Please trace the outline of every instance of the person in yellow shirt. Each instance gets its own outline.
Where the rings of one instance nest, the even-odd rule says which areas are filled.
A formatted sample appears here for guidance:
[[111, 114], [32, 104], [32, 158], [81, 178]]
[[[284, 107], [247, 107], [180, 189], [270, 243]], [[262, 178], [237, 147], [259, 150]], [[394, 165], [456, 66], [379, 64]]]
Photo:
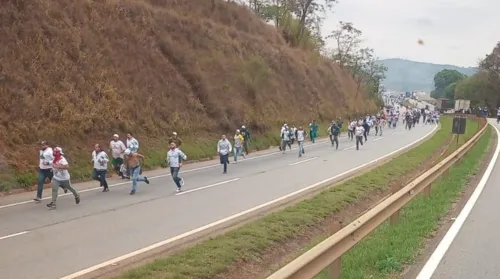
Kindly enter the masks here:
[[237, 129], [235, 134], [234, 137], [234, 152], [233, 150], [234, 156], [234, 162], [237, 163], [238, 156], [241, 154], [245, 159], [245, 155], [242, 149], [243, 149], [244, 139], [243, 135], [241, 134], [239, 129]]

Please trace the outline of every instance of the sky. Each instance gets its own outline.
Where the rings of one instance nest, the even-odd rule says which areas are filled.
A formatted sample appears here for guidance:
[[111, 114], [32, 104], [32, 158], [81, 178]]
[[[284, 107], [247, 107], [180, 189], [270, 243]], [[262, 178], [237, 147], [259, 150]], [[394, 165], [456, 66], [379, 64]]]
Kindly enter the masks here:
[[[479, 60], [489, 53], [500, 39], [500, 0], [338, 0], [339, 4], [334, 5], [333, 12], [328, 12], [322, 29], [323, 36], [327, 35], [338, 27], [338, 21], [352, 22], [354, 26], [362, 31], [365, 45], [374, 49], [377, 56], [382, 59], [389, 58], [401, 58], [416, 61], [440, 64], [448, 64], [466, 67], [476, 67]], [[420, 45], [416, 42], [420, 39], [424, 40], [424, 45]]]

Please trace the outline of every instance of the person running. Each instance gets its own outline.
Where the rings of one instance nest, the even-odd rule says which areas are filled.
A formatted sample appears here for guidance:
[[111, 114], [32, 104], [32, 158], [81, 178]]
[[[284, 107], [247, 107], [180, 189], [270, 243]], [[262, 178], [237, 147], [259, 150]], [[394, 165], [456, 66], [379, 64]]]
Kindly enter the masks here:
[[296, 139], [295, 136], [297, 128], [295, 126], [291, 126], [290, 129], [290, 148], [291, 150], [291, 145], [293, 145]]
[[182, 162], [183, 160], [187, 160], [187, 156], [178, 148], [174, 142], [173, 141], [170, 145], [170, 149], [167, 153], [167, 163], [170, 168], [170, 172], [173, 180], [177, 187], [177, 192], [183, 191], [182, 190], [182, 186], [184, 186], [184, 179], [178, 175], [181, 167], [182, 167]]
[[286, 129], [287, 125], [286, 123], [281, 127], [279, 137], [280, 137], [279, 150], [284, 152], [285, 150], [283, 148], [284, 144], [283, 139], [283, 135]]
[[319, 127], [317, 123], [316, 123], [314, 119], [310, 125], [310, 138], [313, 144], [314, 142], [315, 144], [315, 140], [318, 136]]
[[285, 153], [287, 145], [290, 149], [291, 151], [290, 136], [290, 130], [288, 126], [287, 125], [283, 127], [285, 128], [281, 130], [281, 142], [282, 144], [281, 149], [284, 155]]
[[356, 149], [359, 150], [359, 145], [363, 146], [363, 136], [365, 136], [365, 130], [362, 124], [358, 123], [355, 129], [356, 145]]
[[108, 192], [109, 190], [108, 184], [106, 180], [106, 176], [107, 172], [109, 159], [107, 154], [104, 152], [99, 144], [95, 144], [94, 149], [92, 153], [92, 159], [93, 167], [92, 179], [96, 180], [100, 182], [100, 187], [103, 187], [103, 192]]
[[339, 142], [338, 138], [340, 133], [340, 128], [338, 123], [336, 122], [332, 122], [332, 125], [330, 129], [331, 136], [331, 140], [332, 146], [333, 147], [335, 143], [336, 150], [338, 150]]
[[379, 116], [376, 120], [375, 118], [374, 124], [375, 132], [375, 136], [381, 135], [382, 133], [382, 120]]
[[348, 129], [348, 138], [352, 141], [354, 138], [354, 132], [356, 125], [356, 121], [354, 120], [350, 121], [349, 120]]
[[53, 158], [53, 152], [52, 148], [48, 145], [47, 141], [41, 141], [41, 148], [39, 152], [39, 167], [37, 185], [37, 192], [34, 201], [38, 203], [42, 201], [42, 195], [45, 181], [47, 180], [51, 181], [53, 176], [52, 164]]
[[147, 184], [149, 184], [150, 183], [147, 177], [141, 177], [142, 172], [141, 163], [144, 165], [144, 161], [145, 157], [143, 155], [136, 152], [132, 152], [131, 150], [127, 148], [124, 152], [128, 159], [127, 161], [130, 172], [132, 179], [132, 188], [130, 194], [130, 195], [134, 195], [136, 193], [137, 187], [137, 182], [143, 181]]
[[119, 135], [114, 133], [113, 138], [110, 142], [109, 147], [109, 149], [112, 155], [112, 163], [114, 171], [123, 179], [125, 178], [124, 174], [121, 170], [121, 168], [124, 162], [123, 156], [123, 152], [127, 149], [124, 143], [120, 140], [119, 139]]
[[364, 131], [363, 134], [365, 141], [366, 143], [367, 141], [367, 136], [369, 135], [370, 125], [369, 119], [366, 119], [366, 117], [362, 123], [363, 131]]
[[245, 157], [245, 155], [243, 151], [244, 138], [241, 134], [240, 130], [238, 128], [234, 136], [234, 152], [233, 150], [234, 156], [234, 162], [237, 163], [237, 160], [240, 155], [242, 155], [244, 159]]
[[301, 157], [304, 153], [305, 155], [304, 146], [304, 142], [307, 136], [307, 132], [304, 130], [302, 126], [299, 126], [296, 132], [296, 137], [299, 149], [299, 153], [298, 157]]
[[241, 133], [244, 138], [243, 147], [243, 151], [241, 151], [247, 155], [248, 155], [250, 138], [250, 133], [246, 127], [242, 125], [240, 133], [241, 131]]
[[75, 198], [75, 203], [78, 204], [80, 203], [80, 196], [76, 190], [72, 186], [70, 180], [70, 175], [68, 170], [69, 166], [68, 162], [64, 156], [63, 150], [59, 147], [55, 147], [53, 151], [52, 171], [54, 172], [52, 182], [52, 201], [46, 206], [50, 209], [56, 209], [56, 203], [58, 195], [58, 191], [59, 187], [69, 190], [73, 194]]
[[217, 154], [218, 154], [220, 158], [220, 162], [223, 166], [223, 174], [227, 174], [227, 166], [229, 162], [229, 154], [232, 150], [232, 148], [231, 143], [227, 140], [226, 135], [222, 135], [221, 139], [218, 141], [217, 146]]
[[[127, 133], [126, 148], [130, 150], [132, 154], [133, 153], [137, 153], [139, 148], [139, 144], [138, 140], [134, 138], [131, 132]], [[131, 165], [127, 163], [128, 158], [126, 157], [125, 158], [127, 169], [127, 178], [130, 179], [131, 173], [131, 171], [129, 167]], [[127, 156], [126, 154], [124, 155]]]
[[175, 143], [177, 148], [180, 148], [181, 144], [182, 146], [182, 141], [178, 136], [177, 132], [174, 131], [168, 141], [169, 144], [174, 143]]

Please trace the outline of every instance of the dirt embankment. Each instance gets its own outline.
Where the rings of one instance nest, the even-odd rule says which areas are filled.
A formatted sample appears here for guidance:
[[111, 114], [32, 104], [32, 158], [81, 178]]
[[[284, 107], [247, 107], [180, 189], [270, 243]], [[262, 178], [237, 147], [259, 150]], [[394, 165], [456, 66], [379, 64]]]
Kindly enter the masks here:
[[37, 164], [36, 144], [41, 138], [63, 147], [74, 163], [79, 160], [87, 163], [93, 142], [106, 143], [111, 134], [132, 131], [143, 144], [143, 152], [157, 148], [170, 132], [176, 131], [186, 139], [206, 140], [207, 134], [232, 131], [237, 125], [246, 124], [255, 132], [262, 133], [281, 122], [307, 124], [311, 119], [329, 120], [335, 117], [375, 110], [375, 103], [353, 93], [357, 87], [351, 77], [336, 65], [312, 52], [290, 47], [275, 29], [244, 8], [235, 4], [218, 1], [215, 9], [211, 10], [211, 1], [202, 0], [180, 1], [143, 0], [75, 1], [51, 0], [6, 0], [0, 7], [0, 36], [2, 43], [0, 51], [0, 133], [2, 152], [16, 171], [32, 170]]

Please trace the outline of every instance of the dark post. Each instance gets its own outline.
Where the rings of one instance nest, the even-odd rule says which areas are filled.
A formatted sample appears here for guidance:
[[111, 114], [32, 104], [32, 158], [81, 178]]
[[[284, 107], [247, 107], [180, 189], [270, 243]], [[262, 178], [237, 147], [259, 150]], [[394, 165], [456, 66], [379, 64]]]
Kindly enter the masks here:
[[459, 135], [461, 135], [465, 134], [466, 126], [466, 118], [462, 115], [455, 115], [453, 119], [452, 132], [452, 133], [457, 135], [457, 146], [458, 148], [459, 139]]

